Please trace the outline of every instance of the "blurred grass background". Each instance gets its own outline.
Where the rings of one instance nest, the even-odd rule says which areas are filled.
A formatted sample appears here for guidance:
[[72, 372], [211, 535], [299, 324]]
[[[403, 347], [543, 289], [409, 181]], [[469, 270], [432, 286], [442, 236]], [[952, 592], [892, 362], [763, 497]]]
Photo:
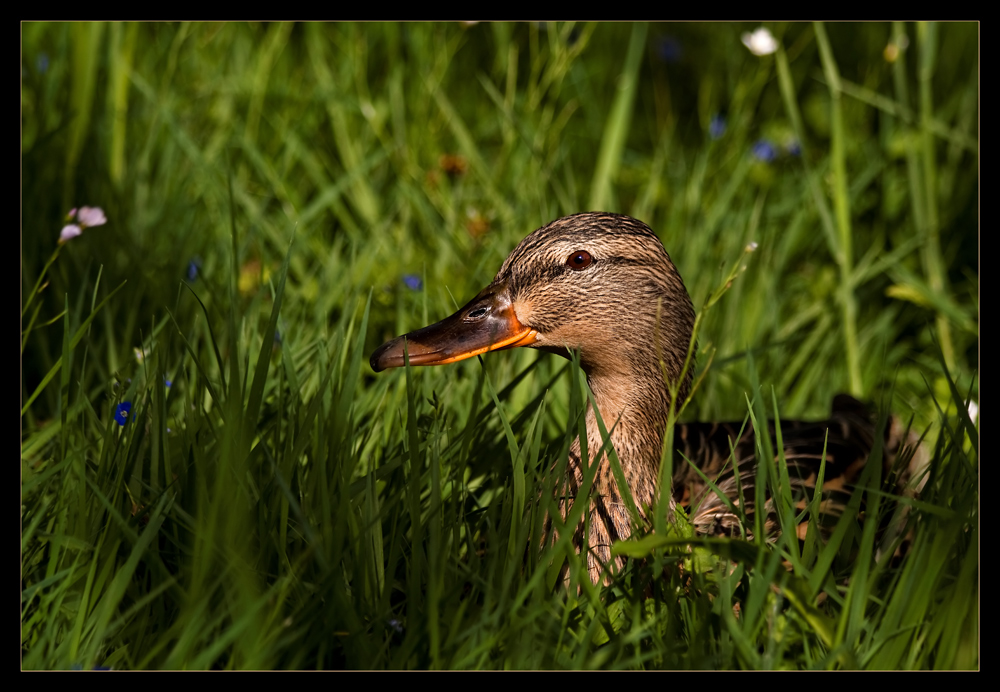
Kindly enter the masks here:
[[[25, 668], [524, 667], [974, 667], [978, 665], [978, 417], [966, 412], [978, 398], [978, 24], [769, 24], [779, 48], [756, 56], [740, 40], [753, 24], [236, 24], [24, 23], [22, 27], [21, 435], [22, 664]], [[649, 594], [639, 562], [627, 581], [574, 595], [556, 584], [544, 559], [521, 564], [537, 509], [519, 517], [510, 498], [522, 473], [532, 488], [567, 446], [582, 384], [562, 360], [524, 349], [445, 367], [373, 375], [366, 358], [381, 341], [444, 317], [486, 284], [522, 236], [556, 217], [585, 210], [609, 210], [641, 218], [659, 234], [700, 307], [748, 242], [759, 244], [731, 291], [706, 317], [699, 350], [717, 355], [687, 417], [742, 419], [755, 381], [776, 394], [782, 417], [824, 417], [834, 394], [845, 390], [913, 421], [935, 450], [936, 470], [914, 521], [926, 537], [900, 567], [873, 567], [860, 594], [830, 574], [779, 571], [781, 547], [686, 583], [674, 576]], [[69, 209], [100, 205], [109, 222], [57, 247]]]

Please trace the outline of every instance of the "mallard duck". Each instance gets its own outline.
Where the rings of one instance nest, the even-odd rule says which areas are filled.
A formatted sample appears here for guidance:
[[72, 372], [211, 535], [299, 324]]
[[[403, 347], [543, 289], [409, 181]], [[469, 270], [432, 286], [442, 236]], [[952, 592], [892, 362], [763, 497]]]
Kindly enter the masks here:
[[[695, 319], [693, 305], [679, 273], [658, 238], [646, 224], [627, 216], [609, 213], [581, 213], [556, 220], [526, 236], [504, 262], [492, 283], [449, 318], [386, 342], [371, 355], [370, 365], [377, 372], [404, 365], [404, 349], [408, 349], [410, 365], [435, 365], [456, 362], [485, 352], [521, 347], [540, 349], [568, 357], [576, 351], [637, 507], [644, 513], [658, 500], [657, 480], [673, 385], [681, 402], [691, 387], [692, 373], [683, 371]], [[801, 469], [793, 483], [805, 486], [814, 481], [825, 433], [829, 431], [824, 489], [827, 494], [846, 493], [871, 451], [876, 426], [863, 406], [848, 396], [835, 398], [831, 421], [808, 424], [782, 422], [785, 454], [790, 466]], [[675, 430], [676, 450], [700, 468], [733, 501], [738, 502], [738, 484], [743, 484], [747, 513], [752, 512], [754, 443], [752, 429], [740, 433], [740, 424], [679, 424]], [[601, 457], [590, 501], [588, 560], [593, 580], [598, 583], [611, 558], [610, 545], [631, 535], [633, 525], [622, 501], [606, 455]], [[691, 523], [703, 534], [733, 534], [739, 523], [726, 502], [707, 490], [700, 475], [678, 456], [670, 502], [694, 507]], [[573, 497], [583, 478], [580, 439], [569, 447], [569, 497]], [[592, 455], [604, 444], [595, 413], [589, 406], [586, 416], [587, 448]], [[903, 440], [897, 424], [886, 433], [887, 466]], [[732, 443], [740, 468], [740, 478], [725, 473]], [[773, 515], [766, 523], [769, 533], [778, 530]], [[561, 504], [566, 512], [571, 498]]]

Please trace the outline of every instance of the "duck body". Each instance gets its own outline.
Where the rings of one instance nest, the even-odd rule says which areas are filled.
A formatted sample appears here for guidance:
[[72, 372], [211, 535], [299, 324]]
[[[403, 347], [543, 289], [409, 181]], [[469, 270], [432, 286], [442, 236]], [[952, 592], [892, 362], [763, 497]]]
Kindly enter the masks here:
[[[492, 283], [451, 317], [382, 344], [369, 359], [375, 372], [404, 365], [404, 349], [412, 366], [450, 363], [490, 351], [519, 347], [537, 348], [568, 357], [576, 351], [633, 499], [642, 516], [658, 501], [658, 477], [666, 428], [673, 402], [683, 402], [691, 387], [692, 368], [685, 369], [696, 314], [682, 280], [658, 237], [642, 221], [612, 213], [582, 213], [558, 219], [526, 236], [504, 262]], [[738, 497], [740, 482], [752, 497], [754, 442], [752, 429], [740, 431], [740, 424], [678, 424], [675, 437], [675, 472], [669, 499], [671, 511], [677, 502], [697, 508], [691, 519], [697, 531], [706, 534], [732, 534], [739, 523], [726, 502], [706, 490], [703, 480], [682, 458], [690, 459], [733, 500]], [[809, 424], [782, 423], [785, 450], [790, 468], [797, 468], [803, 488], [814, 477], [823, 446], [804, 451], [803, 439], [821, 443], [829, 429], [826, 479], [845, 491], [866, 460], [873, 444], [874, 424], [862, 405], [844, 396], [829, 422]], [[606, 454], [601, 454], [589, 499], [589, 518], [580, 528], [579, 542], [586, 544], [591, 577], [597, 583], [611, 564], [611, 544], [631, 536], [633, 521], [623, 501]], [[566, 491], [560, 504], [564, 517], [581, 491], [585, 469], [579, 438], [569, 448]], [[596, 414], [589, 404], [586, 416], [587, 449], [591, 457], [605, 445]], [[741, 467], [740, 479], [725, 474], [731, 446]], [[778, 524], [769, 520], [768, 529], [773, 532]]]

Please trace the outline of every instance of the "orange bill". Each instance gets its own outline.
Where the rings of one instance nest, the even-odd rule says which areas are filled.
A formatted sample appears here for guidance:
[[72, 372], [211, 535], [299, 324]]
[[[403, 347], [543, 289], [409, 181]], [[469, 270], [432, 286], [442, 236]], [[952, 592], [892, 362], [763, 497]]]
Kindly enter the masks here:
[[455, 314], [439, 322], [386, 342], [373, 353], [370, 360], [371, 368], [377, 372], [391, 368], [404, 366], [404, 348], [408, 353], [410, 365], [435, 365], [455, 362], [491, 351], [531, 345], [536, 340], [538, 332], [519, 323], [512, 305], [502, 286], [492, 286], [483, 291]]

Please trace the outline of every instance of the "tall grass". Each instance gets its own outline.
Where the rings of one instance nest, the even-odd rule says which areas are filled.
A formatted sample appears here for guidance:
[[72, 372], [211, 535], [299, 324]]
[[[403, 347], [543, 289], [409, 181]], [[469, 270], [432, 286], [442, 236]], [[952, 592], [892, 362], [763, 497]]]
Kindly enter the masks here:
[[[978, 419], [968, 405], [978, 400], [978, 27], [969, 24], [771, 26], [782, 47], [772, 56], [754, 57], [739, 41], [754, 26], [513, 24], [29, 24], [22, 25], [21, 442], [22, 667], [26, 668], [978, 668]], [[445, 367], [371, 373], [366, 358], [382, 340], [442, 318], [485, 284], [520, 238], [545, 222], [591, 206], [638, 216], [660, 234], [698, 306], [706, 302], [749, 242], [759, 243], [744, 272], [700, 323], [701, 387], [685, 416], [698, 419], [822, 417], [836, 392], [848, 390], [913, 423], [932, 457], [920, 497], [897, 500], [870, 470], [855, 497], [867, 520], [847, 511], [827, 543], [784, 535], [775, 543], [696, 539], [684, 518], [615, 548], [632, 559], [609, 587], [594, 587], [568, 537], [539, 554], [540, 525], [589, 394], [579, 368], [546, 354], [517, 350]], [[877, 561], [876, 525], [902, 506], [912, 534], [905, 559]], [[110, 221], [55, 249], [66, 211], [83, 204], [102, 206]], [[762, 480], [781, 496], [780, 466], [761, 465]], [[781, 522], [798, 520], [786, 498]]]

